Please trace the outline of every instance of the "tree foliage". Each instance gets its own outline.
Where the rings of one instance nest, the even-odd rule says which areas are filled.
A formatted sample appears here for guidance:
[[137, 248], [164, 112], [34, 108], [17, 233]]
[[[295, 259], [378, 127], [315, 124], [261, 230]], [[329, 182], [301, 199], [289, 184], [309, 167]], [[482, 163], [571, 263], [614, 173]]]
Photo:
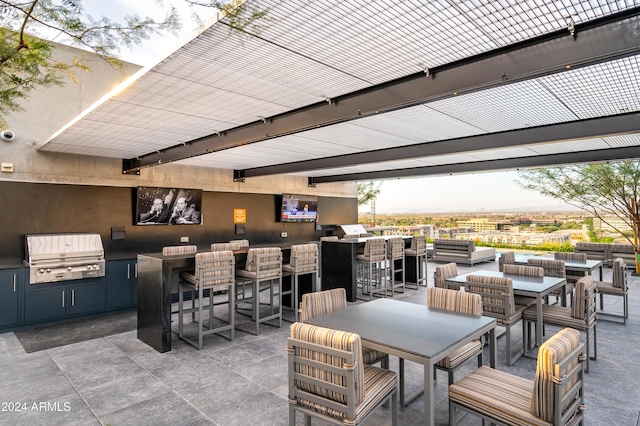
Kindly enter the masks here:
[[366, 183], [358, 183], [358, 205], [364, 205], [371, 202], [377, 198], [381, 191], [382, 181], [377, 182], [371, 181]]
[[[617, 162], [586, 164], [579, 164], [567, 166], [531, 169], [520, 171], [517, 183], [524, 188], [538, 192], [544, 195], [558, 199], [588, 212], [606, 223], [623, 236], [634, 246], [637, 254], [639, 249], [635, 239], [640, 234], [640, 215], [638, 208], [640, 201], [640, 160], [630, 160]], [[634, 231], [632, 235], [626, 234], [610, 218], [620, 219]]]
[[[149, 17], [141, 17], [137, 15], [126, 16], [123, 22], [116, 22], [104, 16], [97, 19], [85, 12], [81, 0], [0, 0], [0, 128], [7, 125], [4, 117], [10, 112], [22, 111], [20, 101], [27, 98], [30, 91], [36, 88], [63, 84], [63, 77], [67, 75], [74, 79], [73, 72], [89, 70], [84, 58], [78, 57], [67, 63], [57, 62], [53, 57], [54, 44], [47, 40], [52, 39], [91, 51], [115, 67], [122, 67], [122, 63], [116, 58], [122, 47], [130, 48], [139, 45], [153, 34], [170, 32], [176, 36], [181, 28], [181, 22], [175, 6], [166, 7], [164, 20], [158, 22]], [[192, 19], [201, 24], [195, 6], [215, 8], [225, 13], [230, 30], [241, 32], [265, 16], [267, 12], [251, 9], [241, 1], [182, 0], [192, 8]]]

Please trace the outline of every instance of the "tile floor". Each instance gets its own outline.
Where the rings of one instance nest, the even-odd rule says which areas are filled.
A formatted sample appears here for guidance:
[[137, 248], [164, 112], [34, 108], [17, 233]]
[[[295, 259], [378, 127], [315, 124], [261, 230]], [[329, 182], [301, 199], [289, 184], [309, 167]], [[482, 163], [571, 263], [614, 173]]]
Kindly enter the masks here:
[[[0, 334], [0, 425], [219, 425], [223, 426], [288, 425], [286, 344], [289, 322], [284, 322], [282, 328], [263, 326], [260, 337], [238, 331], [233, 343], [216, 335], [205, 337], [205, 347], [200, 351], [182, 342], [173, 334], [173, 350], [162, 355], [137, 339], [134, 331], [28, 354], [23, 349], [13, 333]], [[586, 420], [588, 425], [637, 426], [640, 406], [640, 277], [630, 276], [630, 316], [627, 325], [598, 321], [598, 356], [585, 380]], [[535, 360], [520, 358], [512, 368], [504, 365], [504, 339], [499, 339], [498, 368], [532, 380], [535, 370]], [[446, 374], [439, 372], [436, 387], [436, 424], [448, 425]], [[399, 425], [423, 425], [423, 399], [419, 398], [400, 411]], [[422, 366], [407, 362], [407, 391], [419, 388], [422, 382]], [[411, 303], [426, 303], [426, 289], [420, 288], [395, 297]], [[383, 407], [369, 420], [368, 425], [390, 425], [389, 410]], [[497, 262], [477, 265], [472, 268], [458, 267], [461, 273], [476, 269], [497, 269]], [[462, 424], [481, 424], [479, 419], [467, 415]], [[462, 376], [474, 368], [472, 362], [455, 375]], [[607, 309], [620, 309], [620, 303], [613, 302]], [[392, 357], [391, 368], [397, 370], [397, 359]], [[611, 270], [605, 268], [605, 280], [610, 278]], [[429, 262], [430, 277], [435, 265]], [[520, 327], [515, 327], [516, 336], [520, 336]], [[300, 416], [296, 424], [303, 424]]]

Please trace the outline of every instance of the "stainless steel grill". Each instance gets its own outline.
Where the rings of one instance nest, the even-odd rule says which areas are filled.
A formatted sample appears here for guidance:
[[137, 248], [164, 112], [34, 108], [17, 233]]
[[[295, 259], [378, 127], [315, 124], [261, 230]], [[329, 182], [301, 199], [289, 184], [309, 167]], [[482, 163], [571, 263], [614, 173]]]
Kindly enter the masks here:
[[25, 244], [26, 256], [25, 262], [30, 268], [30, 284], [32, 284], [100, 277], [105, 276], [105, 265], [103, 245], [99, 234], [89, 233], [71, 233], [69, 234], [51, 234], [27, 235]]

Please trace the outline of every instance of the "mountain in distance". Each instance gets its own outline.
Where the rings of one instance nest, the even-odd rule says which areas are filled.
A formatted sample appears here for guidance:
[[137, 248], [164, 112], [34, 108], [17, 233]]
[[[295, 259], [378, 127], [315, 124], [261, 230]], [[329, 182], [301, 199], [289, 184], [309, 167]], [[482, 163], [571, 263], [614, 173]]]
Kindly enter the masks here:
[[383, 214], [421, 213], [467, 213], [510, 212], [582, 212], [582, 210], [567, 204], [561, 203], [562, 204], [527, 206], [523, 206], [508, 208], [496, 208], [490, 209], [483, 207], [474, 209], [472, 208], [462, 209], [440, 208], [436, 206], [431, 206], [427, 209], [415, 210], [417, 209], [409, 209], [405, 207], [399, 207], [384, 209], [378, 209], [376, 213]]

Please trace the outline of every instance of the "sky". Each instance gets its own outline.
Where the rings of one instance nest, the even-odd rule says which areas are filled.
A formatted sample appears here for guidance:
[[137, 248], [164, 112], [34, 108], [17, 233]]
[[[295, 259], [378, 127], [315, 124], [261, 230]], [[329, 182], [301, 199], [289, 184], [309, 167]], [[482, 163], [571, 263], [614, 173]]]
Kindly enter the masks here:
[[[388, 180], [383, 182], [376, 204], [376, 213], [424, 213], [460, 212], [572, 210], [572, 207], [560, 201], [523, 189], [513, 182], [518, 176], [516, 171], [502, 171], [460, 175]], [[172, 35], [154, 36], [143, 44], [132, 51], [125, 48], [121, 50], [121, 59], [145, 66], [157, 63], [196, 34], [197, 26], [190, 20], [190, 11], [185, 2], [178, 0], [172, 0], [172, 4], [179, 9], [183, 22], [183, 29], [179, 38]], [[98, 19], [102, 14], [114, 20], [121, 20], [125, 15], [136, 14], [162, 20], [166, 9], [170, 2], [158, 0], [83, 0], [84, 9]], [[216, 9], [200, 8], [199, 12], [203, 21], [211, 19]], [[369, 211], [370, 206], [360, 206], [360, 212]], [[163, 8], [157, 5], [164, 2]]]

